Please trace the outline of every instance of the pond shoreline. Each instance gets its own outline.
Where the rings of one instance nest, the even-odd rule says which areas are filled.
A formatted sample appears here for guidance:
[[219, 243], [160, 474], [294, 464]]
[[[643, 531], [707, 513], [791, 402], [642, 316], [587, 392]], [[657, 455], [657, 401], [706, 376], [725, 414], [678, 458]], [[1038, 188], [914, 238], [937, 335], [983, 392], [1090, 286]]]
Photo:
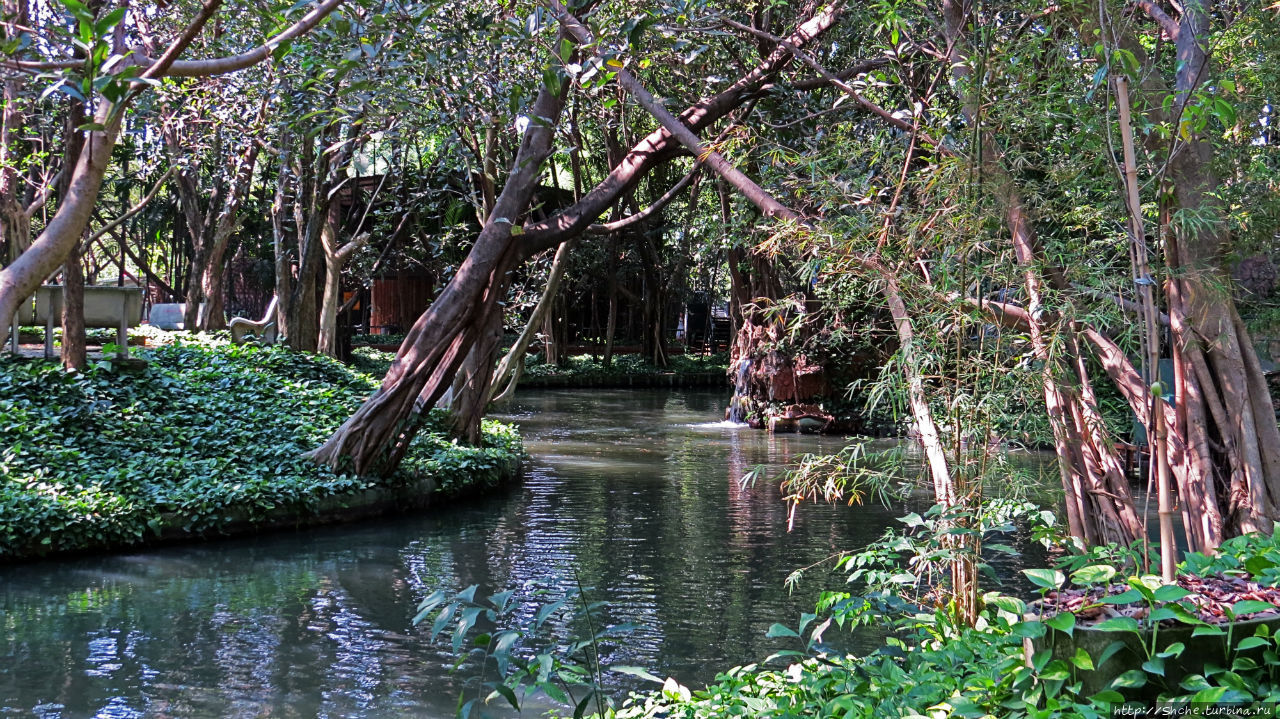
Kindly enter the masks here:
[[524, 458], [516, 458], [499, 469], [496, 480], [475, 480], [447, 493], [439, 492], [435, 481], [430, 476], [408, 485], [367, 487], [361, 490], [318, 498], [312, 502], [279, 507], [255, 518], [243, 507], [230, 507], [225, 523], [209, 530], [191, 530], [183, 527], [184, 516], [174, 512], [163, 513], [153, 535], [133, 542], [123, 542], [100, 546], [51, 549], [44, 553], [34, 552], [0, 557], [0, 567], [9, 567], [45, 561], [125, 554], [168, 546], [213, 543], [221, 540], [295, 532], [318, 527], [360, 523], [376, 519], [428, 514], [461, 504], [484, 499], [522, 483], [525, 469]]

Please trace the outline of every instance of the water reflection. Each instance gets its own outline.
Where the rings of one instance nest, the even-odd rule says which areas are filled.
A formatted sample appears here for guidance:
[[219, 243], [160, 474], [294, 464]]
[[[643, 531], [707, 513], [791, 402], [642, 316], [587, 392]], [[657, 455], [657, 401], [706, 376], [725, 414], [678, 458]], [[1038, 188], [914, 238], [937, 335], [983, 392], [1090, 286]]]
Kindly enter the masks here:
[[[82, 717], [183, 716], [369, 717], [450, 716], [463, 685], [450, 671], [454, 657], [410, 624], [418, 600], [435, 589], [480, 585], [482, 593], [514, 588], [525, 598], [538, 587], [569, 587], [576, 571], [610, 605], [609, 620], [639, 625], [624, 645], [609, 646], [606, 663], [638, 664], [694, 685], [712, 680], [717, 670], [760, 659], [785, 645], [763, 636], [772, 621], [792, 621], [812, 606], [821, 583], [812, 581], [790, 595], [782, 584], [789, 571], [879, 537], [903, 508], [810, 506], [799, 513], [794, 531], [785, 533], [787, 512], [772, 481], [743, 487], [737, 479], [757, 464], [780, 465], [802, 452], [837, 449], [840, 440], [807, 436], [773, 436], [714, 422], [724, 400], [722, 393], [680, 391], [536, 392], [519, 397], [510, 417], [521, 424], [532, 459], [526, 484], [499, 496], [417, 517], [219, 542], [129, 555], [44, 563], [0, 570], [0, 716]], [[870, 648], [879, 638], [866, 634], [844, 639], [854, 650]], [[530, 603], [521, 610], [527, 620], [537, 608]]]

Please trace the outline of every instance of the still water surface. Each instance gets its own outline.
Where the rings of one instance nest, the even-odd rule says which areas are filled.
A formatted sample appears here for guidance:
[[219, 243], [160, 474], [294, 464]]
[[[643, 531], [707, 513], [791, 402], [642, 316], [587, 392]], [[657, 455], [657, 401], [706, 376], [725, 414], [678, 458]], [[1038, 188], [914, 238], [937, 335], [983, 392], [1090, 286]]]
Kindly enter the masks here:
[[[605, 663], [639, 665], [697, 687], [730, 666], [759, 660], [786, 644], [764, 636], [770, 624], [811, 611], [818, 590], [839, 581], [820, 571], [791, 594], [782, 585], [788, 572], [880, 537], [903, 507], [806, 505], [788, 533], [787, 512], [772, 481], [744, 488], [736, 480], [757, 464], [781, 466], [801, 453], [839, 448], [839, 439], [764, 433], [717, 424], [726, 397], [719, 391], [534, 391], [517, 396], [507, 418], [520, 424], [530, 456], [525, 484], [489, 498], [394, 520], [0, 569], [0, 716], [51, 717], [215, 716], [330, 717], [451, 716], [462, 684], [447, 648], [410, 624], [419, 600], [439, 587], [454, 590], [478, 583], [481, 593], [515, 589], [533, 613], [532, 590], [572, 586], [575, 568], [593, 597], [609, 602], [609, 621], [639, 626]], [[866, 634], [839, 640], [854, 651], [872, 648], [880, 638]], [[999, 569], [1008, 576], [1017, 570], [1016, 559]]]

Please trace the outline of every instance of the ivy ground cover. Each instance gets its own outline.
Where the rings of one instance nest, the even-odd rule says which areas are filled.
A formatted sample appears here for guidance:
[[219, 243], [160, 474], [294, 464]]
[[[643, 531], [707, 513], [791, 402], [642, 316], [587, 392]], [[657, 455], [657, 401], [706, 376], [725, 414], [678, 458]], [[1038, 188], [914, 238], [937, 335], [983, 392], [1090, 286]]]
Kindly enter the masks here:
[[183, 339], [138, 354], [150, 362], [144, 370], [123, 373], [104, 361], [82, 373], [66, 373], [54, 362], [0, 358], [0, 524], [0, 561], [63, 552], [121, 547], [142, 543], [164, 534], [216, 534], [231, 527], [295, 516], [300, 523], [322, 510], [341, 513], [341, 498], [362, 496], [369, 488], [418, 493], [427, 485], [434, 496], [448, 498], [514, 476], [523, 449], [512, 426], [486, 422], [483, 447], [462, 446], [445, 439], [438, 414], [431, 416], [398, 473], [385, 478], [336, 473], [301, 457], [335, 430], [377, 386], [377, 380], [330, 359], [275, 347], [235, 346], [219, 341]]

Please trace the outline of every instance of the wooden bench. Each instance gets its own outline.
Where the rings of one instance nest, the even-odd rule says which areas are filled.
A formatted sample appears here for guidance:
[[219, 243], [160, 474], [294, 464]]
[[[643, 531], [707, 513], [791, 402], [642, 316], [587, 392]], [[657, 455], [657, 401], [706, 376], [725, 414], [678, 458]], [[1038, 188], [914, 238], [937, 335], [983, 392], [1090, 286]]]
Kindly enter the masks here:
[[[128, 328], [140, 326], [141, 320], [143, 289], [138, 287], [86, 286], [84, 290], [84, 316], [86, 328], [117, 328], [118, 357], [128, 358]], [[63, 311], [62, 285], [44, 285], [37, 290], [35, 294], [21, 305], [11, 324], [11, 350], [18, 354], [18, 332], [20, 326], [45, 324], [45, 358], [53, 358], [53, 329], [56, 323], [60, 323]]]

